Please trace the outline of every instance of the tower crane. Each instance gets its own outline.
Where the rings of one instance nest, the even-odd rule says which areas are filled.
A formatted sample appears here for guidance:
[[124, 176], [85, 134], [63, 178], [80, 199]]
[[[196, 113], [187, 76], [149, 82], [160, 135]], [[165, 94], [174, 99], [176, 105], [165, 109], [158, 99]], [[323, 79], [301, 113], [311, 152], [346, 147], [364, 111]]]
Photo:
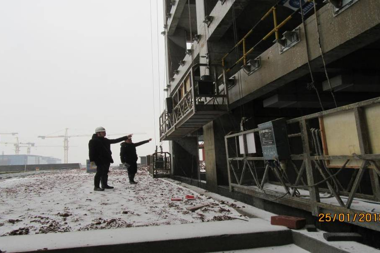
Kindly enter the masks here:
[[30, 154], [30, 147], [34, 146], [35, 144], [36, 143], [26, 142], [28, 143], [19, 142], [19, 140], [17, 136], [16, 138], [16, 142], [0, 142], [0, 144], [4, 144], [7, 145], [9, 144], [14, 145], [15, 149], [15, 154], [19, 154], [20, 152], [20, 147], [27, 147], [28, 149], [28, 154]]
[[85, 135], [68, 135], [68, 128], [65, 129], [65, 133], [64, 135], [48, 136], [50, 135], [44, 136], [39, 136], [37, 137], [42, 139], [51, 138], [63, 138], [64, 140], [64, 163], [68, 163], [68, 158], [69, 142], [69, 138], [74, 137], [88, 137], [92, 136], [87, 134]]
[[[91, 137], [92, 134], [76, 135], [68, 135], [68, 128], [65, 129], [65, 133], [64, 135], [60, 135], [52, 136], [51, 135], [47, 136], [39, 136], [37, 137], [42, 139], [51, 138], [63, 138], [64, 140], [64, 163], [68, 163], [68, 158], [69, 142], [69, 138], [74, 137]], [[134, 133], [134, 135], [139, 134], [146, 134], [144, 133]], [[117, 135], [115, 134], [109, 134], [108, 136]], [[128, 135], [130, 134], [125, 134]], [[118, 135], [120, 135], [119, 133]]]

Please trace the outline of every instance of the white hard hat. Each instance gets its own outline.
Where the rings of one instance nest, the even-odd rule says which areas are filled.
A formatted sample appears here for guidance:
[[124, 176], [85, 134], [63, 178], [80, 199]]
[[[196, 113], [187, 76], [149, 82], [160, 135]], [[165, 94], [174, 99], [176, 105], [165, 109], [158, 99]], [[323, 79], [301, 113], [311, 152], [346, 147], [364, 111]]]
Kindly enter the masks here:
[[103, 132], [107, 132], [106, 131], [104, 127], [98, 127], [95, 129], [95, 133]]

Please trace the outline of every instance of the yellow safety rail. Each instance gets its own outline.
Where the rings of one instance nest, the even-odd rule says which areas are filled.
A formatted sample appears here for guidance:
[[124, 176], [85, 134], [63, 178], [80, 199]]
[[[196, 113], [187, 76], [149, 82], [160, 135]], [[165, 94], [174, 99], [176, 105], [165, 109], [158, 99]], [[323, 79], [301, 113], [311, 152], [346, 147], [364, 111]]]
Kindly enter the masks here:
[[[243, 48], [243, 56], [236, 61], [232, 66], [226, 69], [226, 73], [230, 71], [233, 68], [239, 63], [242, 61], [245, 66], [247, 63], [247, 55], [249, 55], [254, 49], [256, 47], [262, 42], [264, 41], [274, 33], [276, 41], [280, 40], [279, 39], [279, 29], [283, 26], [291, 19], [294, 14], [298, 12], [301, 8], [301, 6], [279, 24], [278, 25], [277, 18], [276, 8], [279, 4], [279, 1], [278, 3], [269, 9], [268, 11], [254, 26], [226, 55], [223, 56], [222, 61], [222, 65], [224, 69], [225, 67], [225, 58], [232, 53], [234, 49], [235, 49], [240, 45], [242, 44]], [[273, 18], [274, 28], [257, 43], [251, 48], [247, 51], [246, 48], [246, 39], [260, 23], [268, 17], [271, 13], [273, 14]], [[313, 0], [311, 0], [306, 1], [309, 2]]]

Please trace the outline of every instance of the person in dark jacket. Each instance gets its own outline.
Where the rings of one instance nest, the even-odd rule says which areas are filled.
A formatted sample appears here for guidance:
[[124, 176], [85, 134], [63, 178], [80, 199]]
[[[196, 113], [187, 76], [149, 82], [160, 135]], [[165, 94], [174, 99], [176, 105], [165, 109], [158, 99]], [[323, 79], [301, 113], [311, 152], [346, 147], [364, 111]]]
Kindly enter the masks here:
[[[113, 189], [114, 187], [108, 185], [108, 175], [110, 164], [114, 162], [112, 158], [112, 154], [110, 146], [112, 144], [118, 143], [128, 139], [131, 135], [126, 136], [116, 139], [109, 139], [105, 138], [106, 134], [106, 130], [102, 127], [95, 128], [95, 134], [93, 134], [92, 138], [89, 142], [89, 158], [92, 165], [96, 164], [97, 171], [94, 178], [94, 191], [104, 191], [104, 189]], [[102, 185], [102, 188], [100, 188], [100, 181]]]
[[132, 139], [130, 136], [125, 142], [121, 144], [120, 156], [121, 160], [122, 163], [125, 164], [128, 169], [128, 175], [130, 184], [134, 184], [138, 183], [134, 181], [135, 174], [137, 173], [137, 159], [138, 159], [136, 151], [136, 147], [144, 144], [147, 143], [153, 139], [151, 139], [147, 140], [136, 143], [132, 143]]

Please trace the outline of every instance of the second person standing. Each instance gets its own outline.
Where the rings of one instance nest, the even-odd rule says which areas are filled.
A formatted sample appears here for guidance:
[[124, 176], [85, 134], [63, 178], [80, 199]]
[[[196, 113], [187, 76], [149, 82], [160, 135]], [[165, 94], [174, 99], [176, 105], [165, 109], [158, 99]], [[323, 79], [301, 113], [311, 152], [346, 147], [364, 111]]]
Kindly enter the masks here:
[[151, 138], [147, 140], [136, 143], [133, 143], [131, 137], [129, 137], [125, 142], [121, 144], [120, 156], [121, 160], [122, 163], [125, 164], [128, 169], [128, 175], [130, 184], [134, 184], [138, 183], [134, 181], [135, 174], [137, 173], [137, 161], [138, 159], [136, 151], [136, 147], [144, 144], [147, 143], [152, 140]]

